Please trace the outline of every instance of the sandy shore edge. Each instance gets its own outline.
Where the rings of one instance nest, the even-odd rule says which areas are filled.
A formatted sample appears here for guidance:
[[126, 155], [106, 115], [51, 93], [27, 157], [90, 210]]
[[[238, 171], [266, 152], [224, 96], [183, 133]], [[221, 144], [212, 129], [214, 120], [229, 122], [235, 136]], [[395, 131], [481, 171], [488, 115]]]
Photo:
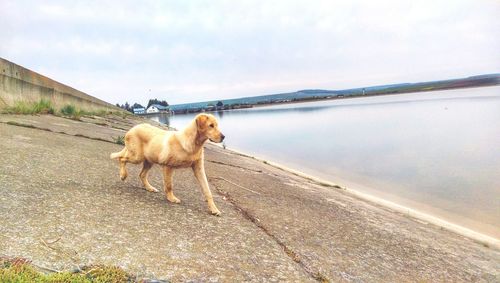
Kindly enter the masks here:
[[437, 217], [381, 198], [346, 187], [334, 183], [305, 173], [275, 162], [259, 158], [238, 150], [223, 146], [219, 144], [211, 143], [213, 145], [225, 149], [242, 156], [254, 159], [274, 167], [288, 172], [304, 178], [312, 180], [319, 183], [339, 188], [351, 195], [370, 202], [390, 209], [394, 211], [415, 219], [429, 223], [473, 240], [485, 246], [499, 250], [500, 250], [500, 240], [495, 238], [447, 221]]

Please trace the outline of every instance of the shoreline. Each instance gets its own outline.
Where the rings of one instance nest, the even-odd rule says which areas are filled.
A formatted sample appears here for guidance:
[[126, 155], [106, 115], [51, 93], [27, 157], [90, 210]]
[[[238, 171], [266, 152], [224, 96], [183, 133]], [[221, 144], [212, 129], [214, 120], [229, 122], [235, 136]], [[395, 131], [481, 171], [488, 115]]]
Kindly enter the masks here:
[[149, 116], [157, 114], [161, 114], [178, 115], [197, 114], [202, 113], [213, 113], [229, 111], [236, 110], [257, 108], [273, 106], [284, 105], [307, 103], [315, 102], [328, 101], [339, 101], [350, 100], [360, 98], [370, 98], [374, 97], [395, 96], [400, 95], [421, 93], [432, 92], [444, 91], [463, 90], [474, 88], [499, 87], [499, 83], [494, 84], [490, 84], [469, 86], [451, 87], [447, 88], [429, 89], [414, 90], [410, 91], [396, 92], [391, 92], [375, 94], [355, 95], [351, 95], [340, 97], [335, 97], [311, 98], [303, 99], [292, 101], [257, 103], [259, 104], [248, 104], [248, 106], [235, 108], [225, 109], [215, 109], [213, 110], [205, 109], [198, 111], [187, 111], [183, 113], [176, 113], [173, 110], [171, 114], [168, 112], [151, 113], [141, 114], [139, 116]]
[[500, 250], [500, 239], [487, 235], [445, 220], [438, 217], [385, 199], [347, 187], [341, 186], [332, 182], [313, 175], [308, 174], [273, 161], [266, 160], [229, 147], [223, 147], [222, 145], [211, 143], [213, 145], [230, 151], [236, 154], [259, 161], [263, 163], [303, 178], [311, 180], [321, 185], [325, 185], [333, 188], [340, 189], [345, 192], [362, 200], [370, 202], [417, 220], [431, 224], [465, 237], [477, 242], [484, 246]]
[[[476, 86], [460, 87], [444, 89], [440, 89], [422, 90], [405, 92], [374, 94], [358, 95], [354, 96], [336, 97], [329, 98], [309, 99], [297, 101], [282, 102], [276, 103], [268, 103], [256, 104], [248, 108], [256, 108], [274, 106], [280, 105], [297, 104], [313, 102], [330, 101], [338, 101], [351, 100], [361, 98], [368, 98], [388, 96], [395, 96], [400, 95], [421, 93], [430, 92], [445, 91], [462, 90], [474, 88], [495, 87], [499, 84], [495, 84], [491, 85], [484, 85]], [[240, 110], [238, 109], [229, 109], [227, 110], [218, 110], [221, 111]], [[216, 110], [212, 111], [205, 111], [208, 112], [219, 112]], [[191, 114], [190, 112], [185, 114]], [[198, 113], [203, 113], [202, 111]]]

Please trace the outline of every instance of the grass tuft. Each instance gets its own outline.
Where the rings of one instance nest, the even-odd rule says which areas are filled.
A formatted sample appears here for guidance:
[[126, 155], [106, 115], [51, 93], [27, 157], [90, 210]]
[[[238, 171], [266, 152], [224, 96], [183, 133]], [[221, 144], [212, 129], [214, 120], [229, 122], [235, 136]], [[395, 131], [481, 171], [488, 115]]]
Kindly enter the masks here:
[[77, 108], [76, 105], [68, 104], [63, 107], [56, 112], [56, 110], [50, 100], [42, 99], [37, 102], [32, 103], [24, 101], [19, 101], [15, 102], [14, 106], [4, 108], [0, 110], [0, 113], [11, 114], [22, 114], [26, 115], [39, 114], [51, 114], [58, 115], [60, 114], [79, 121], [82, 116], [86, 116], [90, 118], [94, 118], [91, 116], [98, 116], [103, 117], [107, 115], [117, 115], [125, 119], [127, 117], [133, 115], [130, 113], [125, 111], [121, 111], [106, 109], [101, 108], [97, 110], [88, 111]]
[[48, 100], [42, 99], [38, 102], [33, 104], [33, 109], [35, 113], [46, 114], [54, 114], [55, 111], [53, 107], [51, 102]]
[[60, 111], [63, 115], [69, 116], [73, 116], [76, 112], [76, 107], [73, 105], [68, 104], [61, 108]]
[[113, 112], [105, 109], [100, 109], [96, 111], [88, 111], [81, 109], [77, 108], [73, 105], [68, 104], [63, 107], [60, 111], [63, 115], [75, 120], [80, 120], [80, 118], [84, 116], [89, 118], [93, 118], [93, 116], [96, 116], [103, 117], [109, 114], [113, 114]]
[[86, 274], [87, 278], [90, 278], [94, 282], [131, 282], [132, 280], [131, 276], [122, 269], [114, 266], [94, 265], [95, 266], [90, 266], [83, 268], [83, 272]]
[[81, 116], [82, 116], [85, 114], [83, 110], [79, 109], [78, 109], [73, 105], [67, 104], [69, 105], [66, 105], [60, 109], [61, 114], [70, 118], [74, 120], [80, 120]]
[[116, 137], [112, 137], [113, 140], [116, 144], [125, 145], [124, 140], [124, 136], [118, 136], [115, 138]]
[[95, 116], [99, 116], [102, 117], [108, 115], [106, 114], [110, 114], [113, 112], [103, 109], [99, 109], [101, 110], [95, 111], [93, 115]]
[[91, 279], [81, 275], [68, 272], [55, 273], [49, 274], [44, 274], [36, 270], [27, 260], [16, 258], [8, 260], [5, 259], [0, 260], [0, 282], [24, 283], [33, 282], [66, 282], [83, 283], [92, 282]]
[[32, 108], [26, 102], [20, 101], [18, 102], [16, 102], [14, 106], [6, 109], [6, 112], [12, 114], [33, 114]]
[[13, 107], [9, 107], [5, 109], [5, 112], [11, 114], [54, 114], [55, 112], [51, 102], [49, 100], [41, 99], [40, 101], [33, 103], [29, 103], [22, 101], [17, 101]]
[[84, 267], [79, 273], [67, 272], [59, 272], [47, 274], [38, 271], [28, 260], [20, 258], [11, 258], [13, 259], [0, 258], [0, 282], [24, 283], [33, 282], [65, 282], [80, 283], [103, 282], [136, 282], [135, 278], [131, 276], [119, 267], [112, 266], [96, 265]]

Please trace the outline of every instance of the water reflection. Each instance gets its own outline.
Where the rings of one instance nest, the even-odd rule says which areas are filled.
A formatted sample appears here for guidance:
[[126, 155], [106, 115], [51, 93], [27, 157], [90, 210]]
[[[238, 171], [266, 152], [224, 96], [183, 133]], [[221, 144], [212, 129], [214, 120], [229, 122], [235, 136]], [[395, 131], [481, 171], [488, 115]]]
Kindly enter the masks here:
[[150, 120], [151, 119], [157, 122], [164, 124], [168, 126], [171, 126], [170, 121], [170, 115], [166, 113], [159, 113], [153, 116], [150, 116]]

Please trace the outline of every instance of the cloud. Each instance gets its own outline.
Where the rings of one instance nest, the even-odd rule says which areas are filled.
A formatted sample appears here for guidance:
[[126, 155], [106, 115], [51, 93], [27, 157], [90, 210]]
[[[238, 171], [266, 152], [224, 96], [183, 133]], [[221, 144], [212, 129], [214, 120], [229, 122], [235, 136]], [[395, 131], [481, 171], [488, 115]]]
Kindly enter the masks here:
[[144, 102], [153, 96], [175, 103], [281, 92], [307, 88], [335, 89], [367, 85], [451, 78], [499, 71], [500, 27], [498, 18], [500, 3], [492, 1], [345, 1], [144, 1], [140, 3], [132, 1], [5, 1], [0, 1], [0, 26], [5, 27], [0, 34], [0, 56], [37, 71], [110, 102]]

